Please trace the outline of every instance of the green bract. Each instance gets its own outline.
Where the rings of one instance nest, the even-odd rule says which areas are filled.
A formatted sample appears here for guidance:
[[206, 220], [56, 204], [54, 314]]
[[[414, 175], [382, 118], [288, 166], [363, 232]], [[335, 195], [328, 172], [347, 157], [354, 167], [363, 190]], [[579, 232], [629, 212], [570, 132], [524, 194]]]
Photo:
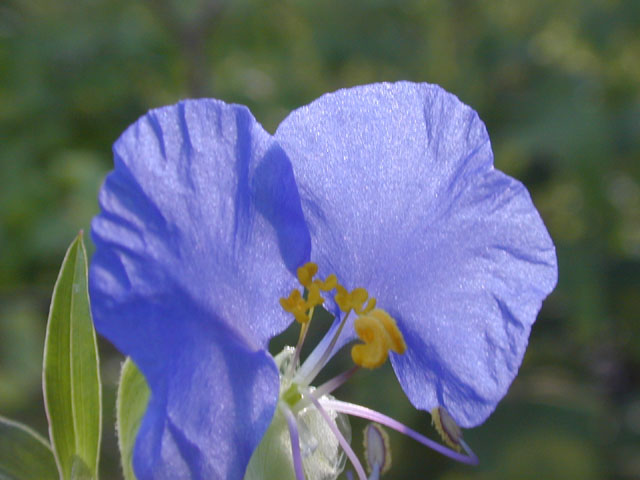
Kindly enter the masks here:
[[71, 244], [64, 259], [53, 291], [45, 340], [43, 371], [43, 387], [51, 444], [27, 427], [23, 425], [0, 417], [0, 480], [47, 480], [51, 479], [74, 480], [97, 480], [101, 434], [101, 385], [96, 337], [91, 316], [87, 285], [87, 256], [81, 232]]
[[87, 257], [81, 232], [72, 243], [67, 252], [54, 288], [48, 320], [44, 354], [43, 385], [50, 437], [61, 478], [97, 478], [101, 431], [101, 387], [97, 345], [91, 317], [87, 285]]
[[121, 464], [125, 480], [136, 480], [132, 465], [132, 458], [135, 441], [139, 426], [147, 406], [150, 392], [143, 376], [131, 359], [127, 358], [122, 367], [118, 391], [116, 407], [117, 422], [116, 426], [118, 434], [118, 443], [121, 456]]

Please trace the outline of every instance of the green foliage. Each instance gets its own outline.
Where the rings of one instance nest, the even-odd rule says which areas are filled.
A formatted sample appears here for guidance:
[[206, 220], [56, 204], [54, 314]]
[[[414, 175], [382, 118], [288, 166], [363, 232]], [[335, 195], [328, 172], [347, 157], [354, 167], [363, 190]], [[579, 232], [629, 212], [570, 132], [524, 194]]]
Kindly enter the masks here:
[[29, 428], [16, 422], [0, 417], [0, 480], [58, 480], [56, 463], [50, 446], [43, 438]]
[[132, 465], [132, 457], [136, 436], [147, 405], [150, 393], [144, 377], [130, 358], [126, 358], [121, 370], [116, 406], [116, 427], [118, 434], [118, 443], [120, 452], [122, 469], [125, 480], [136, 480]]
[[63, 479], [97, 478], [101, 433], [101, 386], [97, 346], [90, 310], [87, 282], [87, 258], [81, 232], [68, 249], [53, 292], [45, 343], [43, 374], [43, 386], [51, 440], [61, 475]]

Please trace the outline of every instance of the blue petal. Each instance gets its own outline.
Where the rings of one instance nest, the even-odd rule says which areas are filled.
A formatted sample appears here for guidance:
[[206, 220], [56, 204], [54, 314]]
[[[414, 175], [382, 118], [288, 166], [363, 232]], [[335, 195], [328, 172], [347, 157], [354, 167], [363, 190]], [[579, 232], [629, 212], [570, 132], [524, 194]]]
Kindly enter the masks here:
[[556, 284], [557, 270], [554, 246], [524, 186], [494, 169], [488, 133], [476, 113], [453, 96], [435, 85], [402, 83], [367, 85], [326, 95], [293, 113], [281, 124], [275, 136], [292, 161], [312, 239], [312, 257], [324, 275], [334, 271], [347, 287], [364, 286], [397, 320], [409, 348], [405, 355], [393, 355], [392, 362], [405, 392], [416, 407], [429, 410], [440, 404], [463, 426], [478, 425], [489, 415], [506, 392], [521, 363], [531, 327], [544, 299]]
[[279, 378], [269, 354], [263, 350], [252, 351], [223, 329], [205, 329], [192, 321], [181, 325], [179, 334], [189, 338], [172, 352], [168, 352], [168, 360], [165, 364], [166, 376], [156, 386], [138, 435], [134, 455], [134, 466], [138, 479], [241, 479], [251, 455], [272, 417], [278, 392]]
[[[269, 423], [277, 400], [279, 385], [277, 369], [265, 350], [269, 339], [291, 323], [277, 301], [296, 284], [291, 271], [309, 257], [309, 239], [288, 159], [245, 108], [211, 100], [185, 102], [150, 112], [129, 128], [114, 145], [115, 169], [107, 178], [100, 194], [101, 214], [93, 220], [92, 233], [97, 249], [90, 269], [90, 291], [96, 329], [136, 362], [150, 385], [152, 397], [136, 447], [137, 478], [241, 478], [251, 454]], [[277, 215], [281, 205], [288, 205], [285, 213]], [[284, 250], [283, 244], [298, 246]]]

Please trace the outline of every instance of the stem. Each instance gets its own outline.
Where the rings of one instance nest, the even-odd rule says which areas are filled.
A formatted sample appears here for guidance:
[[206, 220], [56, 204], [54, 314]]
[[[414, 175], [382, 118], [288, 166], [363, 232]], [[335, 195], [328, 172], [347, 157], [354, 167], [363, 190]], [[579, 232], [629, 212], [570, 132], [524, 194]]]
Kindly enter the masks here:
[[469, 448], [467, 444], [461, 441], [460, 443], [467, 455], [456, 452], [430, 439], [399, 422], [383, 414], [362, 406], [340, 401], [323, 398], [322, 403], [328, 408], [343, 413], [367, 419], [384, 425], [410, 437], [428, 447], [454, 460], [470, 465], [477, 465], [479, 462], [478, 458], [473, 451]]

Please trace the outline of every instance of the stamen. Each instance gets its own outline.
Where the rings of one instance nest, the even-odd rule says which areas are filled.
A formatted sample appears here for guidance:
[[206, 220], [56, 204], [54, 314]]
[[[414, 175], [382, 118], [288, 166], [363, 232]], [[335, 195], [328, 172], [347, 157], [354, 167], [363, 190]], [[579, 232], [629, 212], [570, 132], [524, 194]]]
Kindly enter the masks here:
[[299, 281], [304, 287], [308, 288], [312, 281], [313, 276], [317, 273], [318, 269], [317, 263], [309, 262], [302, 266], [297, 269], [297, 276]]
[[318, 399], [327, 394], [331, 393], [349, 380], [360, 368], [360, 367], [356, 365], [350, 369], [340, 374], [324, 383], [318, 387], [313, 391], [313, 395]]
[[298, 364], [302, 347], [308, 331], [311, 320], [313, 316], [314, 309], [312, 308], [309, 313], [310, 322], [303, 323], [300, 331], [298, 341], [295, 348], [293, 358], [289, 365], [285, 378], [290, 380]]
[[375, 309], [367, 315], [362, 315], [355, 320], [354, 325], [356, 332], [364, 344], [358, 344], [352, 347], [351, 353], [353, 361], [358, 365], [371, 369], [380, 367], [386, 360], [388, 356], [388, 351], [392, 350], [398, 353], [404, 353], [406, 346], [402, 335], [392, 317], [386, 311], [379, 309]]
[[309, 321], [309, 317], [307, 313], [308, 308], [307, 301], [302, 296], [300, 292], [296, 289], [293, 289], [288, 298], [281, 298], [280, 303], [283, 309], [287, 312], [291, 313], [299, 323], [304, 324]]
[[299, 436], [296, 419], [294, 415], [286, 405], [280, 404], [280, 408], [286, 419], [288, 426], [290, 436], [292, 452], [293, 464], [296, 477], [296, 480], [305, 480], [304, 470], [300, 448]]
[[369, 313], [370, 312], [375, 308], [377, 302], [375, 298], [371, 297], [368, 302], [366, 306], [366, 307], [360, 309], [356, 309], [356, 313], [360, 315]]
[[326, 408], [350, 415], [361, 417], [384, 425], [412, 438], [426, 446], [454, 460], [470, 465], [478, 465], [478, 458], [468, 445], [461, 440], [460, 443], [467, 455], [464, 455], [440, 444], [430, 439], [399, 422], [383, 414], [365, 407], [333, 399], [325, 398], [322, 399], [322, 403]]
[[[281, 298], [280, 302], [284, 310], [292, 314], [301, 325], [299, 338], [295, 349], [286, 350], [292, 359], [286, 370], [281, 367], [281, 392], [279, 406], [286, 418], [289, 429], [296, 480], [305, 480], [296, 415], [313, 404], [335, 436], [342, 449], [353, 465], [360, 480], [376, 480], [390, 468], [391, 458], [388, 437], [385, 431], [377, 424], [368, 425], [364, 433], [367, 464], [370, 474], [368, 479], [360, 462], [347, 441], [323, 406], [332, 411], [353, 415], [380, 423], [408, 436], [428, 447], [459, 462], [471, 465], [478, 465], [478, 458], [463, 440], [461, 430], [445, 409], [438, 407], [431, 412], [434, 425], [448, 447], [434, 441], [385, 415], [362, 406], [336, 400], [327, 395], [342, 385], [361, 367], [372, 369], [380, 366], [387, 360], [390, 350], [402, 355], [408, 347], [394, 319], [385, 311], [376, 307], [376, 300], [363, 288], [355, 288], [350, 292], [338, 282], [336, 275], [331, 274], [324, 280], [312, 278], [319, 272], [316, 263], [309, 262], [296, 270], [298, 279], [305, 289], [305, 297], [295, 288], [287, 298]], [[351, 352], [355, 366], [326, 382], [316, 389], [308, 387], [329, 360], [352, 310], [359, 316], [353, 323], [355, 332], [363, 342], [353, 346]], [[343, 314], [339, 321], [334, 321], [327, 333], [301, 366], [297, 368], [303, 343], [306, 337], [315, 307], [324, 304], [323, 292], [336, 289], [334, 299]], [[351, 471], [346, 474], [351, 479]]]
[[323, 291], [328, 291], [336, 288], [337, 282], [337, 278], [335, 274], [329, 275], [324, 281], [320, 280], [313, 280], [313, 278], [316, 274], [318, 270], [318, 265], [312, 262], [309, 262], [297, 269], [297, 277], [299, 281], [305, 288], [309, 289], [313, 284]]
[[380, 476], [380, 467], [376, 464], [369, 477], [368, 476], [368, 480], [379, 480]]
[[306, 306], [309, 310], [316, 306], [321, 305], [324, 301], [323, 297], [321, 296], [320, 291], [319, 285], [315, 282], [314, 282], [308, 286]]
[[390, 443], [388, 435], [378, 423], [370, 423], [365, 428], [363, 434], [364, 447], [368, 470], [372, 475], [370, 479], [373, 477], [377, 478], [382, 474], [386, 473], [391, 468], [391, 454]]
[[370, 316], [376, 318], [383, 326], [391, 341], [391, 345], [390, 349], [397, 353], [402, 354], [405, 352], [407, 347], [402, 334], [398, 328], [394, 319], [385, 311], [381, 309], [376, 309], [370, 312]]
[[[339, 325], [330, 342], [320, 358], [314, 366], [309, 374], [303, 378], [303, 383], [308, 385], [312, 382], [331, 356], [333, 350], [348, 318], [350, 311], [342, 318]], [[315, 349], [305, 363], [305, 364], [314, 357]], [[302, 365], [301, 371], [305, 371], [305, 365]], [[321, 343], [317, 346], [320, 347]]]
[[349, 443], [342, 434], [334, 421], [316, 398], [309, 392], [303, 392], [303, 397], [310, 400], [314, 405], [336, 437], [342, 448], [354, 467], [360, 480], [367, 480], [367, 477], [361, 464], [354, 452]]
[[338, 283], [335, 288], [337, 292], [334, 298], [340, 309], [344, 312], [349, 312], [350, 310], [354, 310], [358, 313], [362, 310], [362, 306], [368, 297], [368, 293], [366, 289], [362, 288], [355, 288], [350, 294], [347, 289]]
[[329, 291], [337, 287], [338, 281], [337, 283], [337, 278], [335, 274], [331, 274], [323, 281], [317, 280], [315, 281], [319, 287], [322, 291]]
[[435, 408], [431, 411], [432, 421], [437, 431], [445, 443], [456, 450], [460, 451], [461, 447], [462, 433], [461, 429], [445, 409], [440, 406]]
[[[312, 316], [314, 307], [322, 304], [324, 300], [320, 292], [336, 288], [335, 300], [341, 310], [346, 313], [341, 320], [329, 344], [316, 363], [309, 363], [317, 357], [316, 351], [321, 351], [316, 348], [304, 364], [298, 374], [302, 379], [302, 384], [309, 385], [329, 359], [345, 324], [348, 316], [352, 310], [359, 314], [366, 314], [376, 312], [375, 308], [376, 302], [375, 298], [370, 298], [366, 288], [356, 288], [350, 292], [338, 282], [336, 275], [331, 274], [324, 281], [312, 279], [319, 269], [314, 262], [309, 262], [297, 269], [297, 278], [307, 291], [306, 300], [301, 296], [299, 291], [293, 290], [288, 298], [282, 298], [280, 302], [285, 311], [292, 313], [298, 322], [304, 326], [308, 324]], [[403, 341], [399, 332], [392, 339], [383, 342], [383, 348], [375, 355], [369, 354], [368, 357], [375, 356], [375, 364], [381, 364], [387, 359], [387, 352], [390, 347], [398, 352], [397, 335]], [[301, 345], [307, 330], [303, 327], [295, 352], [293, 365], [297, 364]], [[364, 361], [360, 362], [355, 362], [359, 364], [373, 365], [373, 363]], [[380, 321], [386, 330], [389, 322]], [[290, 367], [287, 378], [294, 374]], [[395, 323], [389, 316], [389, 320], [395, 327]], [[389, 335], [394, 332], [389, 328]], [[367, 306], [363, 307], [368, 298]], [[309, 370], [308, 374], [301, 374]]]
[[356, 319], [354, 323], [354, 327], [358, 336], [366, 343], [353, 346], [351, 350], [351, 355], [354, 363], [363, 367], [370, 369], [378, 368], [385, 362], [388, 356], [388, 347], [390, 340], [383, 326], [375, 318], [368, 316], [361, 316]]

